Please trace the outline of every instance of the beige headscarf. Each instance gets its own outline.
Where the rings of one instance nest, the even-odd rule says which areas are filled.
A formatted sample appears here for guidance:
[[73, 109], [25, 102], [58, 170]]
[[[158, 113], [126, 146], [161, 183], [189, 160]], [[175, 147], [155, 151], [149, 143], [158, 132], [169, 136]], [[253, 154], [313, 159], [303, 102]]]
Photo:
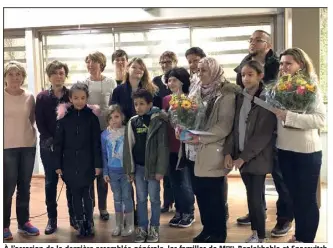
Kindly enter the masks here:
[[215, 58], [210, 57], [206, 57], [201, 59], [199, 63], [202, 63], [204, 66], [209, 72], [211, 80], [210, 81], [212, 82], [206, 85], [201, 84], [201, 94], [202, 100], [207, 101], [208, 101], [215, 97], [218, 91], [222, 85], [224, 83], [227, 81], [223, 75], [224, 75], [224, 71], [222, 67]]

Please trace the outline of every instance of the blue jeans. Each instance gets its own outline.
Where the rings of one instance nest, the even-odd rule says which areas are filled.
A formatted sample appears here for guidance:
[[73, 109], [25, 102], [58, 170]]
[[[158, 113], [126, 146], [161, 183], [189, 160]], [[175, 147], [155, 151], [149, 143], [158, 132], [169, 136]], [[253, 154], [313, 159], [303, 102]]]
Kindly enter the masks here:
[[16, 212], [18, 224], [22, 226], [29, 220], [30, 216], [29, 206], [30, 204], [30, 188], [34, 165], [35, 160], [36, 148], [34, 147], [24, 147], [20, 148], [11, 148], [3, 150], [3, 175], [4, 173], [3, 182], [3, 222], [4, 228], [9, 228], [10, 224], [11, 211], [12, 203], [12, 197], [16, 188]]
[[122, 174], [111, 172], [109, 172], [110, 183], [111, 189], [113, 193], [115, 212], [123, 212], [123, 205], [124, 207], [124, 212], [127, 213], [133, 212], [133, 201], [131, 195], [131, 184], [126, 174], [122, 173]]
[[172, 188], [175, 199], [175, 205], [176, 211], [180, 213], [193, 214], [194, 212], [194, 202], [195, 204], [194, 194], [192, 190], [192, 186], [190, 174], [190, 170], [187, 166], [180, 170], [176, 170], [176, 167], [178, 159], [178, 153], [170, 153], [170, 157], [169, 176], [171, 183]]
[[137, 199], [137, 206], [138, 226], [144, 228], [146, 231], [148, 228], [148, 211], [147, 200], [148, 194], [151, 204], [151, 213], [150, 226], [159, 226], [160, 224], [160, 181], [153, 179], [145, 179], [145, 166], [136, 165], [135, 180], [136, 191]]

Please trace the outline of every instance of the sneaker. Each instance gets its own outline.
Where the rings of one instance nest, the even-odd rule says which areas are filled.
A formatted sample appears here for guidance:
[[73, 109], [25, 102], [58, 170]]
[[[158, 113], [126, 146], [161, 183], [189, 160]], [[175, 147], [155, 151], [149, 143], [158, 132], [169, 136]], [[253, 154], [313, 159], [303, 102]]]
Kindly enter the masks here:
[[251, 220], [249, 214], [246, 215], [242, 217], [239, 217], [237, 220], [237, 224], [242, 225], [251, 225]]
[[13, 238], [12, 234], [9, 228], [4, 228], [4, 231], [3, 236], [4, 240], [12, 240]]
[[288, 232], [292, 229], [292, 223], [289, 221], [278, 221], [274, 228], [272, 229], [271, 234], [272, 237], [281, 237], [286, 236]]
[[144, 243], [146, 241], [147, 237], [148, 236], [147, 231], [145, 231], [142, 227], [138, 227], [136, 230], [136, 236], [134, 242], [137, 243]]
[[210, 235], [208, 234], [203, 230], [200, 234], [193, 238], [193, 243], [206, 243], [208, 239], [209, 240], [210, 239]]
[[18, 232], [21, 233], [25, 234], [29, 236], [38, 236], [40, 234], [39, 230], [30, 223], [30, 221], [28, 221], [22, 226], [18, 226]]
[[182, 219], [182, 215], [178, 212], [177, 211], [173, 218], [169, 221], [169, 226], [176, 227], [177, 227]]
[[159, 227], [155, 226], [151, 226], [148, 234], [147, 242], [150, 243], [155, 243], [159, 241]]
[[109, 212], [108, 214], [107, 210], [100, 210], [100, 218], [105, 221], [108, 221], [109, 219]]
[[195, 221], [194, 215], [192, 214], [183, 214], [182, 218], [179, 223], [178, 226], [179, 227], [186, 228], [191, 226]]
[[259, 243], [259, 239], [257, 235], [257, 233], [253, 233], [245, 242], [246, 243]]

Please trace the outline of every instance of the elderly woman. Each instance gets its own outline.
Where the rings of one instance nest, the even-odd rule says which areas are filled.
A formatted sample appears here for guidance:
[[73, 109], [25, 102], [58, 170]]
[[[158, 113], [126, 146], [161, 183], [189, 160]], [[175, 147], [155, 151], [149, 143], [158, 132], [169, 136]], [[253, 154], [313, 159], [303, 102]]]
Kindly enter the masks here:
[[225, 176], [229, 171], [223, 167], [224, 160], [223, 149], [226, 138], [232, 131], [235, 111], [235, 96], [240, 91], [239, 87], [227, 81], [224, 75], [224, 71], [216, 59], [207, 57], [200, 60], [198, 67], [198, 75], [201, 81], [191, 90], [190, 97], [194, 94], [207, 106], [203, 120], [201, 121], [199, 129], [210, 133], [213, 135], [192, 135], [192, 139], [188, 143], [196, 145], [197, 153], [194, 169], [195, 175], [193, 185], [200, 213], [203, 229], [199, 235], [193, 239], [193, 242], [216, 243], [224, 243], [227, 235], [226, 224], [224, 185]]
[[36, 131], [34, 127], [35, 119], [35, 100], [33, 95], [21, 88], [27, 75], [23, 66], [15, 60], [7, 64], [4, 70], [4, 80], [5, 84], [4, 95], [4, 133], [3, 168], [3, 208], [4, 214], [3, 221], [4, 231], [3, 235], [5, 240], [9, 240], [13, 238], [10, 228], [10, 221], [12, 201], [12, 196], [17, 188], [16, 199], [16, 210], [18, 225], [18, 232], [31, 236], [35, 236], [39, 235], [39, 230], [30, 223], [29, 218], [30, 190], [30, 185], [35, 161], [36, 147]]
[[[293, 201], [293, 208], [295, 219], [295, 235], [289, 242], [302, 242], [307, 243], [314, 242], [319, 222], [319, 212], [316, 195], [322, 160], [322, 145], [318, 130], [324, 127], [325, 123], [326, 113], [325, 107], [320, 93], [318, 95], [318, 102], [312, 112], [302, 114], [283, 110], [275, 110], [276, 115], [279, 120], [277, 128], [277, 140], [278, 156], [283, 176]], [[305, 52], [299, 48], [290, 48], [280, 54], [280, 75], [284, 75], [289, 74], [294, 75], [299, 71], [309, 77], [316, 76], [311, 60]]]
[[[87, 84], [89, 88], [89, 96], [88, 104], [96, 104], [100, 106], [101, 112], [99, 119], [101, 130], [102, 132], [107, 126], [106, 119], [106, 115], [108, 107], [109, 99], [112, 93], [116, 86], [116, 82], [112, 79], [107, 77], [102, 74], [106, 66], [106, 58], [104, 54], [98, 51], [88, 55], [85, 59], [86, 64], [88, 71], [90, 75], [83, 83]], [[103, 180], [103, 175], [99, 175], [97, 178], [98, 205], [101, 220], [109, 220], [109, 214], [107, 210], [107, 202], [106, 202], [108, 190], [108, 184]]]

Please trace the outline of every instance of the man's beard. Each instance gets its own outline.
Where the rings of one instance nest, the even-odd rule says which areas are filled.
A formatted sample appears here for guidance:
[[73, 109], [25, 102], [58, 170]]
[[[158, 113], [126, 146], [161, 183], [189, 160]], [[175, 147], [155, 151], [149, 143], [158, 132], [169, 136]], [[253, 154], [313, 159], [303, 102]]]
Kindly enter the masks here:
[[254, 57], [258, 55], [260, 53], [257, 51], [252, 51], [254, 52], [249, 52], [250, 55]]

